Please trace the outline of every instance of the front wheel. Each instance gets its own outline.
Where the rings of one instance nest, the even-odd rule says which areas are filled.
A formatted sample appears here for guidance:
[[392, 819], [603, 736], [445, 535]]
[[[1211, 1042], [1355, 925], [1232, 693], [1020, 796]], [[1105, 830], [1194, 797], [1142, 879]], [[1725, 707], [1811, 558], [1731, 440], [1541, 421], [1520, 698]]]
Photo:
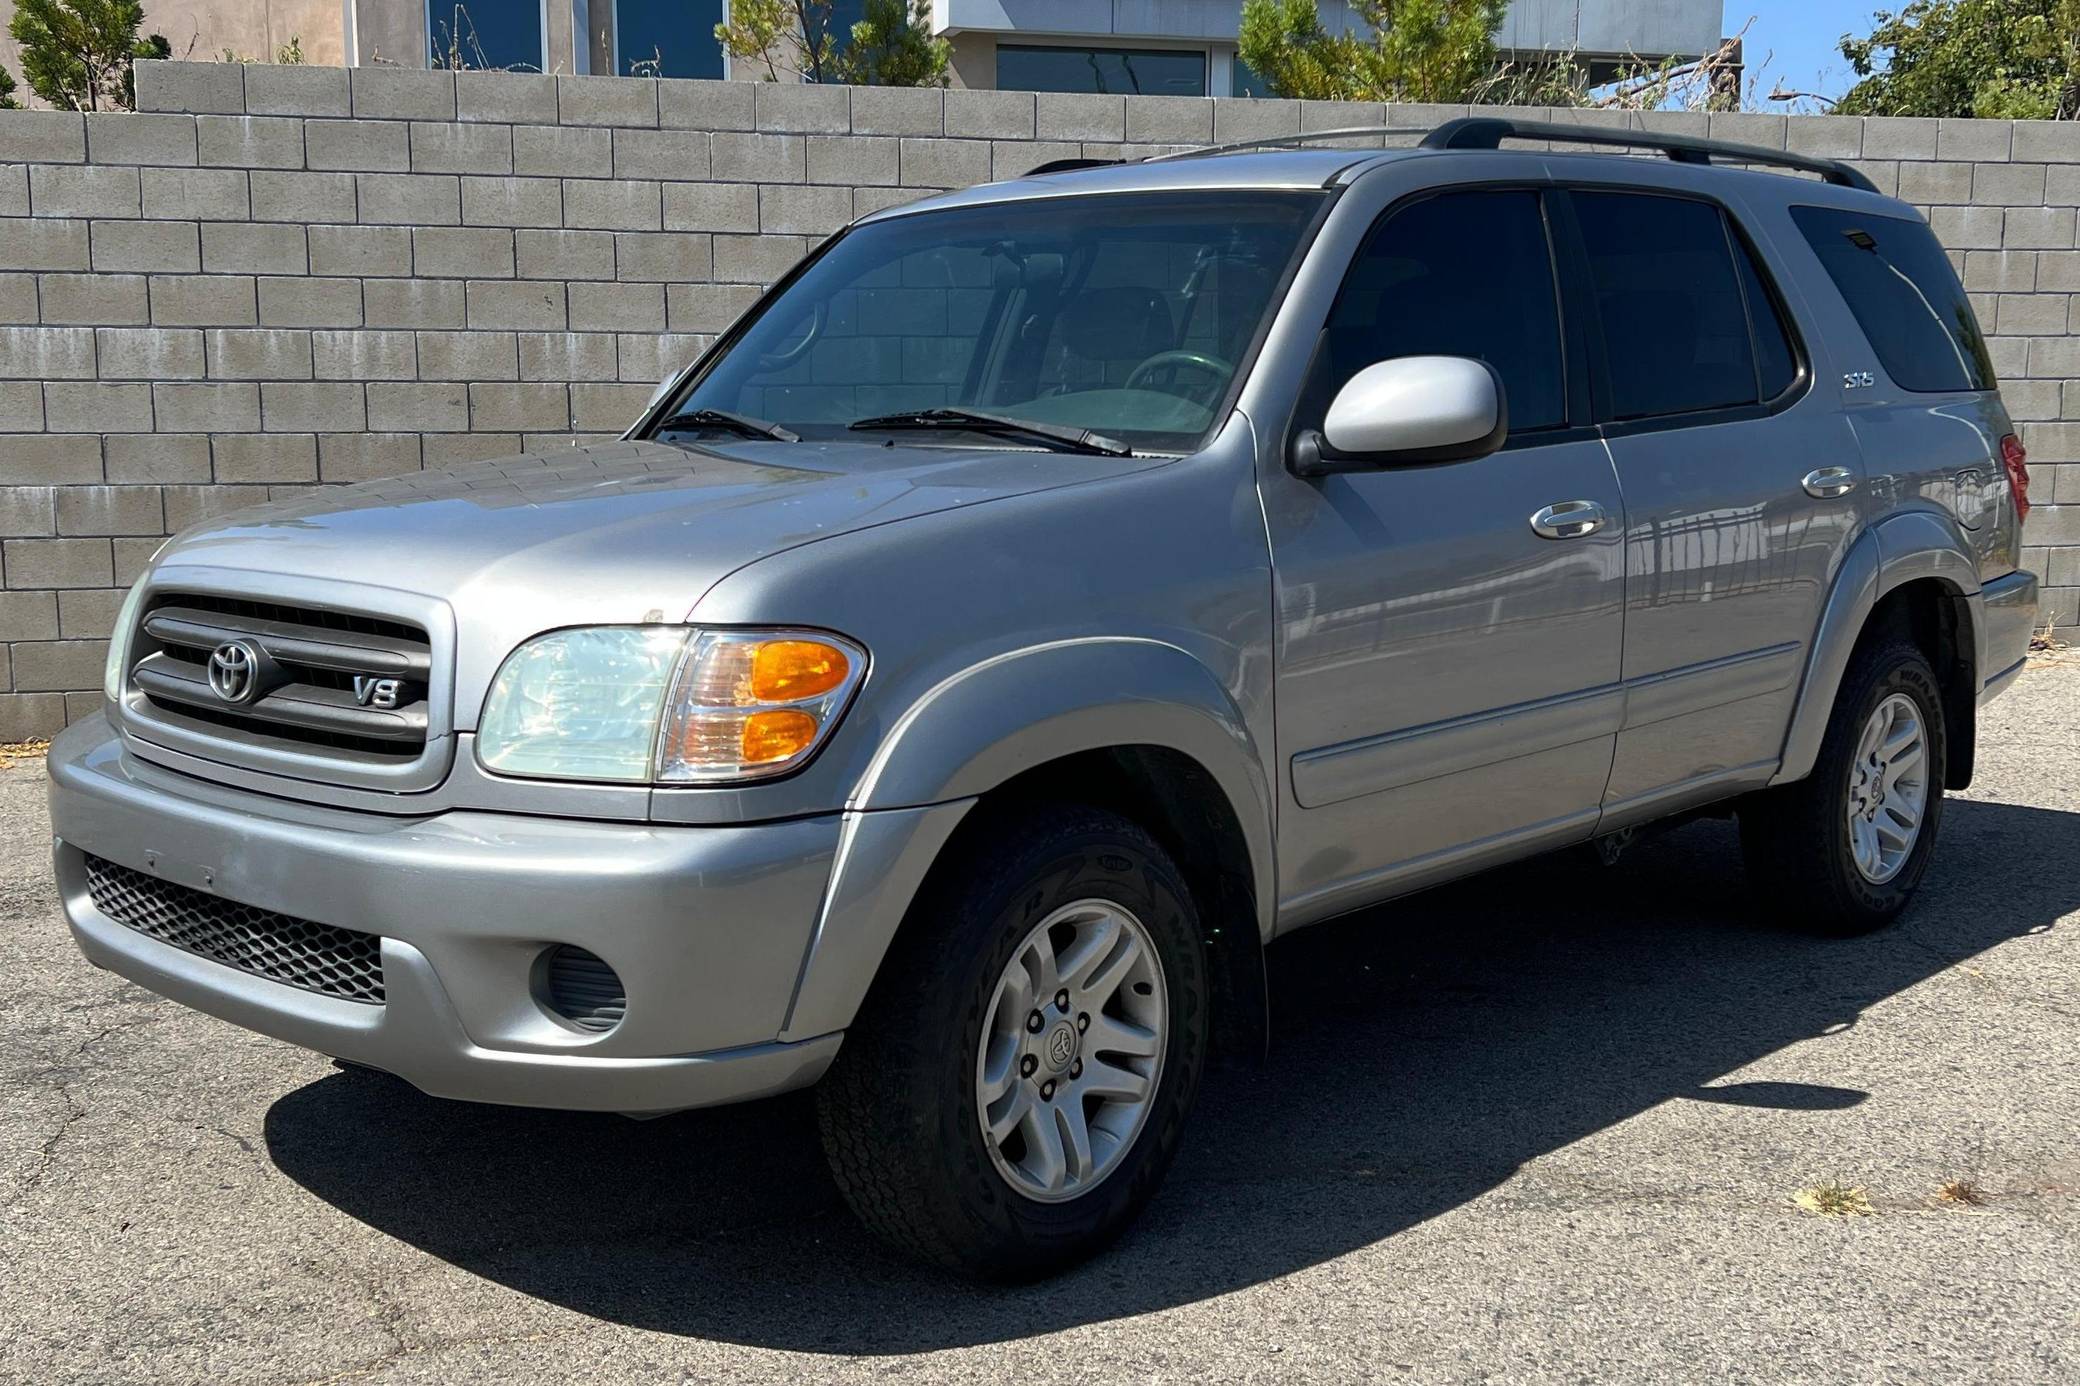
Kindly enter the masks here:
[[1925, 656], [1915, 645], [1898, 638], [1873, 644], [1858, 652], [1845, 676], [1814, 769], [1804, 780], [1759, 794], [1741, 805], [1739, 818], [1750, 880], [1791, 919], [1819, 933], [1856, 934], [1883, 927], [1904, 908], [1927, 867], [1941, 819], [1946, 753], [1941, 689]]
[[1051, 808], [963, 835], [955, 844], [964, 857], [929, 886], [913, 910], [818, 1093], [819, 1125], [838, 1186], [866, 1226], [900, 1248], [963, 1273], [999, 1280], [1035, 1279], [1086, 1257], [1118, 1233], [1153, 1193], [1171, 1159], [1204, 1063], [1208, 1027], [1206, 972], [1196, 912], [1178, 870], [1154, 840], [1132, 822], [1095, 809]]

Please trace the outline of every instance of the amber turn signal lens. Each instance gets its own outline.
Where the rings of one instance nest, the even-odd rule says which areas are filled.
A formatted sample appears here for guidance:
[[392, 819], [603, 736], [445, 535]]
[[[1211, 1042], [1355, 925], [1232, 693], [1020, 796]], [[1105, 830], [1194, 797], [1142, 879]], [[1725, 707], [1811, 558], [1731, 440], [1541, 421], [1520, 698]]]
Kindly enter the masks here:
[[840, 686], [849, 674], [849, 660], [844, 652], [818, 640], [782, 639], [763, 642], [754, 650], [750, 683], [752, 699], [759, 702], [789, 702], [817, 696]]
[[806, 713], [792, 710], [752, 712], [743, 722], [740, 738], [741, 762], [748, 765], [768, 763], [787, 759], [808, 748], [815, 741], [818, 725], [815, 718]]

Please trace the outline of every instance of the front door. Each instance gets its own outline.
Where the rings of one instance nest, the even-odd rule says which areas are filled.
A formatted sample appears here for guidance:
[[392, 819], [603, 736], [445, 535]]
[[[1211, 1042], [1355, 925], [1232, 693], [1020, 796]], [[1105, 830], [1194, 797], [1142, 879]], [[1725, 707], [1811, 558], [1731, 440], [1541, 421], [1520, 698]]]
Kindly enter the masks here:
[[[1274, 561], [1279, 645], [1275, 719], [1287, 799], [1279, 823], [1282, 914], [1290, 925], [1336, 913], [1483, 861], [1587, 838], [1597, 819], [1620, 713], [1624, 508], [1606, 447], [1587, 425], [1587, 385], [1569, 372], [1545, 198], [1536, 188], [1448, 192], [1390, 208], [1353, 263], [1329, 319], [1295, 423], [1315, 427], [1338, 387], [1366, 364], [1426, 353], [1480, 357], [1503, 381], [1511, 435], [1503, 451], [1479, 460], [1304, 478], [1268, 471], [1262, 481]], [[1540, 511], [1585, 502], [1600, 523], [1533, 527]]]

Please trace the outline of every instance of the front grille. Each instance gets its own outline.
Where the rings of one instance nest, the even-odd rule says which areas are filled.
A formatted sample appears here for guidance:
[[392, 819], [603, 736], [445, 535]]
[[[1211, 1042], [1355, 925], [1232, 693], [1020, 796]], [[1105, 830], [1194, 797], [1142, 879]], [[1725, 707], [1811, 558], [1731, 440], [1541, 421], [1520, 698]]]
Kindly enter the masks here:
[[379, 936], [320, 923], [233, 902], [86, 854], [84, 860], [90, 897], [100, 913], [129, 929], [209, 960], [300, 989], [355, 1002], [379, 1005], [386, 1002]]
[[[241, 744], [281, 750], [319, 750], [385, 764], [406, 763], [426, 753], [432, 651], [425, 631], [400, 621], [331, 609], [175, 591], [156, 594], [141, 620], [132, 648], [130, 680], [157, 720], [208, 736], [234, 733]], [[211, 666], [223, 650], [244, 673], [213, 682]]]

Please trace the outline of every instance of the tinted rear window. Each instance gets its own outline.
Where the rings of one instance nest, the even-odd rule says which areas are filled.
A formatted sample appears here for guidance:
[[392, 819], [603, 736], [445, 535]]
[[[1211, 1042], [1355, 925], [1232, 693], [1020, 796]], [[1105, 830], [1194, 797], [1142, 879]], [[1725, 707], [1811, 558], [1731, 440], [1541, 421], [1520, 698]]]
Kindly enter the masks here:
[[1997, 382], [1979, 325], [1953, 268], [1931, 230], [1921, 221], [1805, 206], [1792, 208], [1792, 216], [1846, 300], [1880, 362], [1896, 384], [1909, 391], [1932, 392], [1995, 388]]
[[1799, 368], [1789, 329], [1779, 301], [1766, 285], [1751, 249], [1736, 238], [1735, 258], [1748, 308], [1756, 349], [1760, 399], [1775, 400], [1796, 382]]
[[1744, 297], [1721, 212], [1713, 204], [1654, 195], [1582, 192], [1574, 196], [1603, 326], [1613, 416], [1624, 421], [1757, 403], [1760, 392]]

